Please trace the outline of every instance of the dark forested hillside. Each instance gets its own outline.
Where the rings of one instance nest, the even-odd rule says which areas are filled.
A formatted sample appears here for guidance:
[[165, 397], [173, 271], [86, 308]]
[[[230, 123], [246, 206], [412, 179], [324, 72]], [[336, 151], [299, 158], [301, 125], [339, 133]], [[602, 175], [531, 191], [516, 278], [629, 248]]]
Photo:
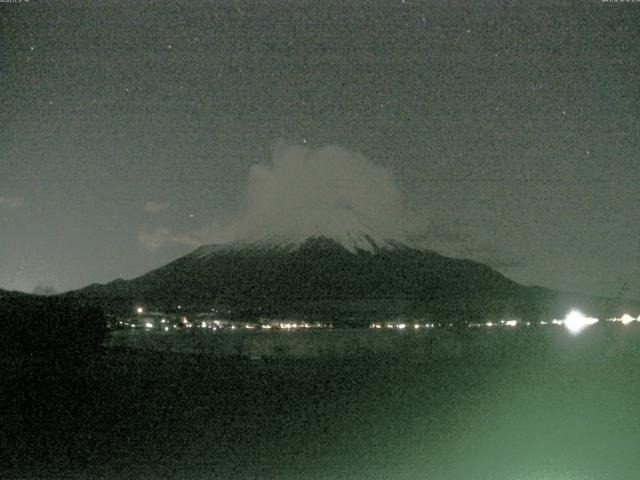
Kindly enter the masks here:
[[335, 241], [322, 237], [314, 237], [296, 246], [260, 245], [231, 245], [216, 247], [203, 247], [173, 262], [130, 281], [118, 280], [105, 285], [93, 285], [67, 295], [98, 304], [106, 309], [131, 311], [133, 305], [140, 303], [165, 311], [175, 311], [178, 305], [187, 310], [208, 311], [213, 308], [239, 316], [290, 316], [370, 319], [392, 315], [403, 315], [455, 322], [510, 317], [534, 320], [562, 316], [571, 308], [582, 307], [595, 314], [605, 315], [616, 308], [611, 302], [579, 295], [562, 294], [543, 288], [520, 285], [487, 266], [479, 263], [446, 257], [431, 251], [412, 248], [401, 244], [388, 245], [368, 251], [362, 250], [350, 251]]

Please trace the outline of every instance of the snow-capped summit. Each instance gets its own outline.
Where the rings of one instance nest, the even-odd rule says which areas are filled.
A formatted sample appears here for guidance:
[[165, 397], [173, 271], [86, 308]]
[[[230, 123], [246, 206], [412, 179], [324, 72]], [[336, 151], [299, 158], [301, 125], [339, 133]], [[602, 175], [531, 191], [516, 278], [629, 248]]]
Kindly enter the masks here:
[[253, 221], [251, 226], [237, 228], [234, 242], [204, 246], [197, 250], [197, 255], [206, 256], [224, 250], [234, 250], [247, 248], [258, 249], [274, 249], [288, 251], [295, 251], [311, 239], [326, 239], [334, 242], [351, 253], [364, 252], [375, 253], [380, 250], [393, 249], [408, 245], [401, 235], [391, 232], [388, 226], [375, 225], [375, 219], [365, 219], [363, 215], [348, 207], [326, 210], [319, 208], [309, 211], [291, 212], [286, 219], [278, 218], [263, 219], [259, 222]]
[[331, 243], [337, 247], [341, 247], [351, 253], [366, 252], [374, 254], [383, 250], [392, 250], [409, 246], [402, 242], [392, 239], [372, 236], [363, 232], [352, 232], [346, 231], [338, 235], [315, 235], [275, 236], [265, 237], [251, 241], [241, 241], [222, 244], [213, 244], [200, 247], [192, 255], [203, 258], [226, 251], [228, 252], [241, 250], [293, 252], [313, 244], [317, 245], [321, 242]]

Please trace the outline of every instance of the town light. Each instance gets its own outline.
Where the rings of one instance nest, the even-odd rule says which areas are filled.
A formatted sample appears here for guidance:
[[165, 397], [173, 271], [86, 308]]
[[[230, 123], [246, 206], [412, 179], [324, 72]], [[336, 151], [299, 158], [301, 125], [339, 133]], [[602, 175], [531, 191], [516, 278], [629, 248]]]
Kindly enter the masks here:
[[577, 334], [585, 328], [598, 322], [597, 318], [588, 317], [576, 310], [570, 311], [562, 322], [571, 334]]
[[620, 322], [624, 325], [626, 325], [636, 320], [629, 314], [625, 314], [620, 317]]

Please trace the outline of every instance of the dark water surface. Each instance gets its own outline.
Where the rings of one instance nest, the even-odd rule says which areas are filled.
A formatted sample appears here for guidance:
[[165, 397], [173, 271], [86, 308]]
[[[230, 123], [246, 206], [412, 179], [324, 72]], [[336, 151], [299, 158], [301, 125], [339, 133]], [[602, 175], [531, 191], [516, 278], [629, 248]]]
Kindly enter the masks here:
[[2, 412], [2, 478], [167, 479], [462, 479], [513, 480], [638, 479], [640, 472], [640, 328], [633, 326], [595, 326], [574, 337], [560, 327], [446, 332], [410, 337], [414, 332], [387, 332], [383, 335], [405, 335], [394, 340], [394, 350], [381, 356], [361, 349], [351, 357], [275, 358], [250, 359], [204, 355], [109, 349], [85, 365], [59, 367], [18, 360], [3, 362], [2, 389], [6, 404]]

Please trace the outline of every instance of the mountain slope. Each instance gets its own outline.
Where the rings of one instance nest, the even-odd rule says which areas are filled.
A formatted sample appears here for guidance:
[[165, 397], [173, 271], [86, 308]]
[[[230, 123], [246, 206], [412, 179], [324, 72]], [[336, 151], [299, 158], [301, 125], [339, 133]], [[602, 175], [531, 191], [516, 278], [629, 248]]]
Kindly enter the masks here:
[[105, 285], [95, 285], [67, 294], [100, 304], [107, 311], [130, 311], [136, 303], [164, 311], [176, 311], [180, 304], [182, 311], [231, 311], [232, 316], [252, 317], [263, 316], [297, 316], [320, 318], [369, 320], [373, 318], [403, 315], [456, 322], [512, 317], [535, 320], [563, 316], [568, 309], [581, 306], [594, 314], [604, 314], [605, 302], [584, 296], [560, 294], [544, 288], [522, 286], [481, 263], [445, 257], [434, 252], [410, 247], [399, 242], [367, 240], [366, 248], [351, 248], [334, 239], [316, 236], [305, 240], [284, 242], [267, 241], [201, 247], [188, 255], [130, 281], [118, 280]]
[[32, 296], [29, 294], [17, 291], [12, 291], [4, 290], [0, 289], [0, 299], [7, 299], [20, 298]]

